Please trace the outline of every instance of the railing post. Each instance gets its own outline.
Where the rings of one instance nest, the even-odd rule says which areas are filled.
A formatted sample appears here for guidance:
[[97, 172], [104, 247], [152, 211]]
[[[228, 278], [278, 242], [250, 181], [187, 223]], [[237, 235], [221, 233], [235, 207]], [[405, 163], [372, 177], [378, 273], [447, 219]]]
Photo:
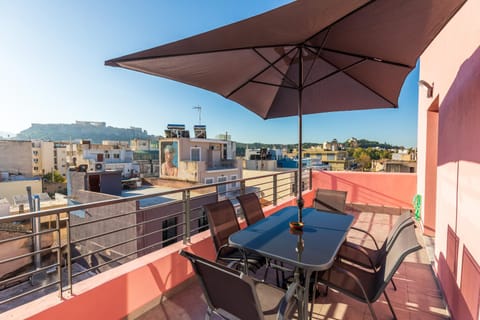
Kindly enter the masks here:
[[244, 195], [246, 190], [245, 181], [246, 180], [242, 180], [240, 183], [240, 195]]
[[313, 188], [313, 171], [311, 167], [309, 170], [309, 189], [312, 190]]
[[[41, 267], [41, 253], [39, 252], [41, 249], [40, 229], [41, 229], [40, 218], [39, 216], [35, 216], [33, 219], [32, 230], [33, 235], [34, 233], [33, 241], [34, 253], [35, 251], [34, 259], [34, 263], [35, 269], [40, 269]], [[34, 198], [34, 211], [36, 212], [40, 212], [41, 208], [40, 207], [40, 200], [39, 195], [35, 195]]]
[[62, 272], [61, 267], [62, 269], [62, 265], [61, 248], [62, 250], [61, 241], [61, 230], [60, 219], [60, 215], [58, 212], [56, 215], [56, 227], [58, 243], [57, 256], [57, 264], [58, 262], [57, 271], [57, 276], [59, 281], [58, 286], [58, 295], [59, 299], [62, 299], [62, 284], [63, 286], [62, 279]]
[[277, 177], [279, 177], [275, 174], [273, 177], [273, 205], [277, 206], [278, 195], [277, 197], [278, 190], [278, 186]]
[[300, 186], [297, 185], [298, 179], [298, 171], [295, 171], [294, 174], [294, 178], [293, 189], [292, 191], [295, 196], [297, 194], [297, 190], [299, 189], [296, 189]]
[[71, 242], [71, 231], [70, 218], [71, 212], [69, 211], [67, 212], [66, 227], [66, 238], [67, 236], [66, 243], [66, 259], [65, 263], [67, 271], [67, 282], [68, 280], [67, 287], [70, 295], [72, 295], [72, 269]]
[[191, 233], [190, 224], [190, 218], [191, 214], [190, 213], [190, 190], [185, 190], [182, 195], [183, 199], [183, 204], [185, 216], [184, 215], [185, 223], [185, 229], [183, 243], [187, 245], [190, 241], [190, 231]]

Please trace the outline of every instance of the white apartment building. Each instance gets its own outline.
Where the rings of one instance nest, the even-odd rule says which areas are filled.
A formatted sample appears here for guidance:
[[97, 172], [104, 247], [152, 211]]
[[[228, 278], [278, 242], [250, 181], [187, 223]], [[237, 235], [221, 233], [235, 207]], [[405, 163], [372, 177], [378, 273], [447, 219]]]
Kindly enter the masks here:
[[126, 178], [136, 176], [139, 172], [138, 164], [133, 163], [133, 151], [128, 148], [128, 143], [118, 141], [103, 141], [102, 144], [94, 144], [87, 140], [82, 140], [76, 143], [71, 143], [66, 146], [66, 157], [69, 167], [83, 167], [83, 170], [88, 171], [100, 171], [111, 170], [122, 171], [122, 176]]
[[54, 142], [49, 141], [31, 140], [33, 141], [23, 140], [0, 140], [0, 172], [8, 173], [6, 175], [23, 176], [28, 178], [32, 177], [39, 176], [52, 172], [55, 166], [54, 161]]

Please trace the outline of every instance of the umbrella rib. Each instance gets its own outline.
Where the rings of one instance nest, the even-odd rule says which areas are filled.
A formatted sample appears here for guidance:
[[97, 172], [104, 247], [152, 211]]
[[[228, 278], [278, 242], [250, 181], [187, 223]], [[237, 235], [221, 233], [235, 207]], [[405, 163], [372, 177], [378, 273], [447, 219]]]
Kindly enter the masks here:
[[[326, 59], [324, 59], [324, 61], [338, 69], [333, 72], [312, 82], [305, 86], [305, 88], [309, 87], [330, 77], [341, 72], [343, 72], [357, 65], [366, 61], [367, 61], [367, 59], [363, 59], [359, 61], [357, 61], [345, 67], [341, 68], [339, 68], [332, 63]], [[379, 97], [380, 97], [392, 105], [392, 106], [397, 107], [396, 103], [392, 102], [392, 101], [381, 94], [380, 94], [375, 90], [368, 86], [364, 83], [359, 81], [347, 73], [343, 73], [347, 76], [353, 80], [359, 83]]]
[[303, 43], [305, 44], [312, 39], [321, 33], [326, 29], [328, 28], [329, 29], [333, 26], [338, 23], [359, 11], [376, 1], [377, 0], [371, 0], [358, 7], [352, 11], [347, 14], [344, 15], [321, 30], [315, 33], [304, 41]]
[[270, 83], [256, 80], [252, 80], [249, 82], [253, 83], [265, 85], [276, 87], [280, 88], [293, 89], [297, 90], [298, 88], [297, 87], [293, 87], [285, 85], [277, 84]]
[[[150, 60], [165, 58], [172, 58], [186, 56], [202, 55], [203, 54], [219, 53], [237, 51], [257, 49], [267, 48], [284, 47], [293, 47], [287, 54], [296, 49], [295, 44], [271, 44], [273, 45], [254, 46], [233, 48], [215, 49], [196, 52], [190, 52], [171, 54], [158, 55], [154, 55], [142, 57], [129, 57], [127, 56], [109, 60], [105, 61], [104, 65], [113, 66], [119, 66], [120, 63], [125, 63], [137, 61]], [[146, 49], [145, 51], [151, 50], [156, 48]], [[283, 55], [280, 59], [276, 60], [277, 61], [284, 57]]]
[[[271, 62], [255, 48], [253, 48], [253, 51], [258, 55], [273, 68], [279, 73], [288, 81], [295, 87], [296, 85], [295, 81], [289, 78], [286, 73], [283, 72], [275, 66], [276, 63], [282, 59], [284, 59], [288, 54], [294, 50], [294, 48], [287, 53], [283, 55], [276, 59], [273, 63]], [[265, 68], [264, 72], [266, 70]]]
[[[334, 71], [312, 82], [307, 85], [304, 86], [304, 88], [307, 88], [315, 84], [331, 77], [337, 74], [345, 71], [357, 65], [366, 61], [364, 58], [363, 60], [357, 61], [347, 66], [342, 68], [338, 68]], [[332, 65], [336, 67], [335, 65], [327, 61], [330, 65]]]
[[331, 28], [329, 27], [327, 30], [326, 34], [320, 46], [315, 53], [309, 46], [308, 46], [304, 44], [303, 47], [304, 47], [313, 53], [314, 53], [315, 57], [315, 58], [310, 67], [304, 79], [308, 79], [309, 76], [317, 60], [320, 56], [320, 53], [326, 42], [330, 32]]
[[[253, 82], [253, 78], [254, 79], [276, 63], [285, 57], [297, 48], [298, 47], [293, 47], [293, 48], [289, 50], [284, 54], [282, 55], [272, 62], [269, 62], [267, 59], [266, 61], [269, 65], [261, 70], [251, 77], [238, 86], [236, 88], [226, 95], [223, 96], [227, 98], [228, 98], [234, 94], [239, 90], [244, 87], [250, 82]], [[264, 59], [265, 59], [262, 55], [258, 53], [257, 48], [259, 47], [251, 47], [253, 48], [249, 48], [258, 54]], [[266, 46], [266, 48], [271, 48], [275, 46], [273, 46]], [[282, 72], [279, 73], [283, 74]], [[272, 85], [274, 84], [269, 84]]]
[[311, 50], [312, 53], [316, 53], [317, 51], [322, 50], [329, 52], [348, 56], [363, 59], [385, 64], [391, 65], [399, 67], [406, 68], [410, 69], [414, 67], [403, 63], [392, 61], [386, 60], [376, 57], [369, 56], [365, 55], [352, 53], [339, 50], [322, 47], [317, 47], [306, 45], [305, 47]]

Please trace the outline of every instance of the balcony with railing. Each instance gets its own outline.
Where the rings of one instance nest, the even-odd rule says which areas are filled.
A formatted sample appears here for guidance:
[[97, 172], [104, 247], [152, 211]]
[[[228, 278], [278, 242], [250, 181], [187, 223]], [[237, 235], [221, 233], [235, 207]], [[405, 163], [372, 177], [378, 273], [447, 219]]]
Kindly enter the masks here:
[[[225, 183], [120, 197], [108, 196], [93, 192], [85, 192], [81, 195], [82, 203], [67, 207], [0, 218], [2, 225], [24, 228], [0, 239], [0, 246], [15, 248], [14, 241], [24, 241], [23, 250], [2, 251], [0, 266], [2, 273], [0, 300], [0, 317], [43, 319], [109, 319], [141, 317], [145, 319], [203, 319], [206, 306], [187, 261], [178, 255], [178, 250], [186, 247], [193, 252], [208, 258], [214, 258], [215, 251], [201, 206], [227, 196], [217, 193]], [[311, 205], [316, 187], [348, 191], [347, 203], [349, 212], [355, 215], [357, 225], [372, 232], [381, 241], [401, 211], [412, 209], [411, 202], [416, 190], [416, 175], [410, 174], [304, 171], [304, 196], [307, 206]], [[426, 253], [415, 255], [398, 273], [399, 291], [393, 295], [394, 305], [402, 319], [417, 313], [424, 318], [443, 319], [447, 314]], [[283, 207], [295, 204], [295, 171], [289, 171], [236, 181], [236, 193], [229, 188], [229, 197], [254, 190], [260, 197], [267, 216]], [[362, 305], [339, 294], [333, 293], [315, 304], [314, 317], [320, 319], [330, 317], [334, 319], [358, 318], [358, 312], [368, 314]], [[49, 218], [49, 224], [41, 223], [38, 229], [30, 229], [37, 219]], [[375, 308], [386, 309], [385, 304], [381, 301], [375, 304]], [[358, 241], [365, 243], [365, 239], [358, 237]]]

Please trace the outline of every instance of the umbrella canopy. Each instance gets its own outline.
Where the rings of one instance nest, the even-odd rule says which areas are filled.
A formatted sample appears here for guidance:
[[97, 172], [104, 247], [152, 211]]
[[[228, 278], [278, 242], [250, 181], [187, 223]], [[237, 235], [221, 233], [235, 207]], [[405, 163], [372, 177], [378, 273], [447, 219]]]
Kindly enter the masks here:
[[212, 91], [238, 103], [265, 119], [299, 115], [299, 208], [303, 205], [300, 188], [301, 174], [302, 115], [324, 112], [397, 107], [400, 90], [407, 75], [415, 66], [417, 59], [454, 14], [458, 11], [466, 0], [380, 0], [376, 1], [356, 0], [300, 0], [239, 22], [175, 42], [107, 61], [105, 65], [121, 67], [171, 79]]

